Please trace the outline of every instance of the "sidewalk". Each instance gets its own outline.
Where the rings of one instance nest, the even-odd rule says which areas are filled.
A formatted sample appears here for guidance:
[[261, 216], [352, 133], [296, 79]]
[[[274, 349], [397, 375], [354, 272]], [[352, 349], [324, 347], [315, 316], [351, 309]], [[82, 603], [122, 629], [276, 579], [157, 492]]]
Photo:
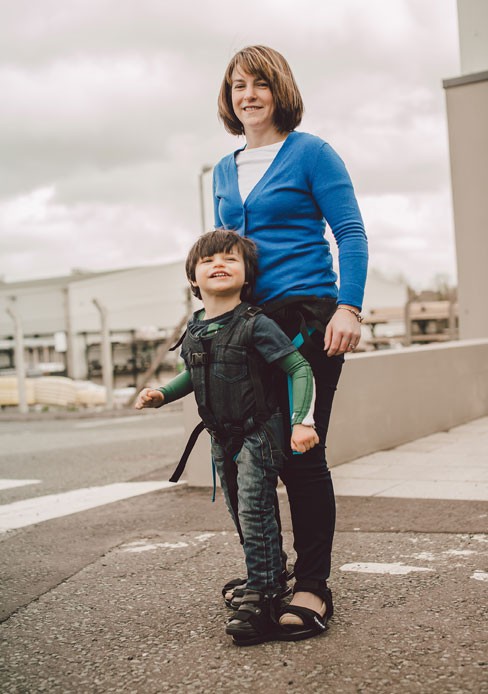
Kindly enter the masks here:
[[424, 499], [469, 500], [488, 501], [488, 416], [455, 428], [419, 439], [387, 451], [381, 451], [333, 468], [334, 487], [338, 496], [364, 496]]

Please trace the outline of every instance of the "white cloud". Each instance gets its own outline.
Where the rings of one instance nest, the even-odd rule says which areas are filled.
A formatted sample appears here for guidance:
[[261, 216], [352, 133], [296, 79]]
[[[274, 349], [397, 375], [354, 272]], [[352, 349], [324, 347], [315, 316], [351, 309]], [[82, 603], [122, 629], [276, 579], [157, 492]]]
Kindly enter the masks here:
[[[213, 163], [239, 143], [224, 132], [216, 117], [216, 99], [225, 65], [235, 50], [249, 43], [269, 43], [285, 54], [293, 68], [307, 107], [303, 127], [329, 141], [345, 160], [353, 178], [371, 237], [372, 265], [395, 266], [414, 281], [428, 279], [429, 266], [452, 272], [454, 258], [450, 204], [446, 124], [441, 80], [457, 73], [456, 9], [454, 0], [341, 0], [303, 0], [299, 10], [292, 0], [250, 0], [238, 14], [228, 2], [213, 0], [191, 5], [163, 0], [72, 0], [17, 1], [2, 9], [0, 28], [0, 152], [0, 273], [12, 279], [68, 272], [73, 264], [99, 269], [148, 262], [186, 251], [187, 245], [200, 229], [198, 175], [203, 164]], [[206, 214], [209, 223], [211, 203], [206, 179]], [[421, 244], [423, 258], [410, 258], [416, 244]]]
[[451, 283], [455, 283], [456, 271], [451, 213], [450, 194], [443, 191], [436, 193], [418, 193], [411, 195], [392, 195], [366, 196], [360, 200], [365, 223], [369, 231], [369, 243], [371, 255], [374, 259], [374, 266], [388, 275], [400, 274], [406, 277], [414, 288], [424, 288], [436, 275], [447, 274]]

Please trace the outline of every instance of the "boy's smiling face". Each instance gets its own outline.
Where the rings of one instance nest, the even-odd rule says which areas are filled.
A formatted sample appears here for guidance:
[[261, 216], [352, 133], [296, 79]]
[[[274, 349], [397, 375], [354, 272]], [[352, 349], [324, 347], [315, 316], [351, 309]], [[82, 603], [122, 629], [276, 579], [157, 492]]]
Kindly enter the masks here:
[[192, 281], [193, 286], [197, 286], [199, 289], [204, 301], [206, 296], [221, 297], [229, 297], [235, 295], [239, 297], [243, 286], [245, 282], [245, 265], [243, 257], [235, 247], [228, 252], [216, 253], [210, 256], [206, 256], [199, 259], [195, 268], [195, 281]]

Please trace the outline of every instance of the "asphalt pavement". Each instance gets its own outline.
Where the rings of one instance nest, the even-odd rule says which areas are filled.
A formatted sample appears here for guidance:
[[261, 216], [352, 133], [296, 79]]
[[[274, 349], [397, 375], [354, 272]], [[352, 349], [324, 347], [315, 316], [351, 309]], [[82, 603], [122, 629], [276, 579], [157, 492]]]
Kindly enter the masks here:
[[[0, 689], [2, 693], [209, 692], [322, 692], [421, 693], [488, 692], [487, 603], [488, 575], [488, 418], [334, 468], [338, 515], [330, 584], [336, 612], [325, 635], [297, 643], [274, 642], [244, 649], [234, 646], [223, 630], [229, 614], [221, 598], [221, 585], [244, 571], [241, 549], [220, 495], [211, 503], [211, 490], [164, 486], [184, 441], [179, 409], [162, 412], [54, 420], [48, 417], [0, 420], [0, 528], [1, 614]], [[285, 544], [293, 558], [291, 529], [285, 494], [281, 489]]]

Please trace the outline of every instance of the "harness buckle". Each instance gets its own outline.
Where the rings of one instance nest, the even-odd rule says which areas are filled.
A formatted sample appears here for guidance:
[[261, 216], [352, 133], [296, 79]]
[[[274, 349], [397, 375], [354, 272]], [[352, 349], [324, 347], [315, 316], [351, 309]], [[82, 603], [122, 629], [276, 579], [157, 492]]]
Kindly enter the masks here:
[[207, 353], [203, 352], [205, 353], [192, 353], [191, 358], [190, 365], [193, 366], [204, 366], [206, 365], [208, 361], [208, 357]]
[[258, 314], [262, 312], [262, 308], [257, 306], [249, 306], [246, 310], [244, 314], [247, 318], [252, 318], [256, 316]]
[[239, 437], [244, 436], [244, 430], [243, 426], [235, 425], [231, 425], [229, 428], [231, 436], [237, 436]]

